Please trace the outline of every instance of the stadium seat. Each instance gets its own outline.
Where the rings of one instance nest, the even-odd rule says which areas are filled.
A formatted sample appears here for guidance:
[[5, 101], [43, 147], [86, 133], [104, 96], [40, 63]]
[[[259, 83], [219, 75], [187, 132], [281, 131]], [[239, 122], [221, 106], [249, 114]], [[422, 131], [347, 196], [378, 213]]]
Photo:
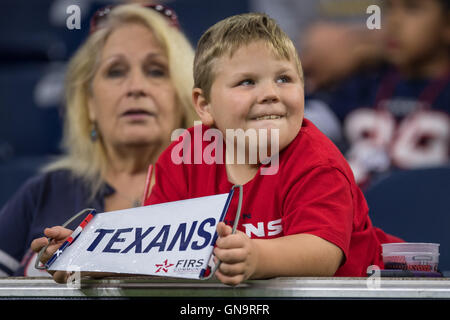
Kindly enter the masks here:
[[369, 213], [374, 225], [389, 233], [399, 237], [408, 242], [417, 242], [440, 243], [439, 269], [447, 274], [450, 269], [450, 167], [445, 167], [421, 169], [395, 172], [375, 183], [364, 192], [369, 206]]
[[[0, 64], [0, 137], [2, 141], [10, 146], [15, 156], [25, 156], [51, 154], [60, 153], [59, 146], [62, 130], [62, 123], [60, 115], [60, 108], [62, 101], [62, 86], [58, 86], [58, 79], [62, 76], [52, 76], [53, 72], [52, 64], [46, 63], [24, 63], [7, 66]], [[59, 84], [63, 82], [60, 78]]]
[[29, 156], [25, 157], [13, 157], [6, 161], [0, 162], [0, 209], [20, 187], [26, 180], [39, 171], [39, 169], [52, 159], [50, 156]]

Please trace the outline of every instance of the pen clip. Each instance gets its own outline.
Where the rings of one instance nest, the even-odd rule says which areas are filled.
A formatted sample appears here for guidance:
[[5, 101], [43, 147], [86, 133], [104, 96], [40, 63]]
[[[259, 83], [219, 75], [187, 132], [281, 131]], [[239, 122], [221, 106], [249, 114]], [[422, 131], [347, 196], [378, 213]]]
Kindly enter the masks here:
[[[51, 238], [47, 238], [48, 242], [47, 245], [42, 248], [39, 252], [36, 259], [35, 264], [35, 268], [39, 270], [47, 270], [49, 266], [47, 263], [41, 265], [40, 262], [42, 256], [45, 252], [51, 243], [53, 239]], [[80, 216], [86, 213], [87, 212], [94, 215], [96, 212], [96, 210], [92, 208], [87, 208], [82, 210], [74, 215], [63, 224], [62, 227], [64, 228]], [[52, 254], [52, 256], [50, 259], [54, 256]], [[58, 250], [62, 248], [60, 246], [60, 248]]]
[[[231, 189], [229, 194], [229, 198], [224, 208], [223, 217], [225, 217], [227, 211], [232, 198], [234, 194], [234, 189], [239, 187], [239, 194], [238, 205], [235, 218], [232, 229], [232, 234], [235, 234], [237, 229], [238, 223], [240, 219], [243, 197], [243, 185], [234, 185]], [[221, 262], [218, 258], [217, 261], [213, 266], [207, 266], [207, 268], [202, 270], [200, 274], [200, 280], [208, 280], [212, 278], [218, 268], [220, 267]], [[215, 256], [212, 252], [211, 257]]]

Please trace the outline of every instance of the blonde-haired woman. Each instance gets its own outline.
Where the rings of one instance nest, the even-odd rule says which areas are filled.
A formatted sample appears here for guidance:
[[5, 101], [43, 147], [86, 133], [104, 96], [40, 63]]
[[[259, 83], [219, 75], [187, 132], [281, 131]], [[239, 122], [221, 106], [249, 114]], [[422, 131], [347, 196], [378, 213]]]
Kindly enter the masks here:
[[[140, 205], [146, 183], [148, 166], [157, 160], [160, 154], [171, 143], [171, 134], [176, 128], [192, 126], [195, 118], [191, 103], [193, 50], [189, 42], [180, 30], [175, 12], [160, 5], [134, 5], [109, 6], [100, 10], [92, 18], [90, 35], [71, 60], [67, 71], [65, 119], [63, 144], [66, 151], [64, 156], [47, 167], [44, 173], [30, 179], [0, 211], [0, 275], [34, 275], [42, 273], [34, 268], [35, 254], [26, 251], [33, 239], [42, 237], [42, 231], [47, 226], [61, 225], [73, 214], [87, 207], [96, 208], [98, 212], [117, 210]], [[46, 230], [46, 236], [58, 238], [53, 229]]]

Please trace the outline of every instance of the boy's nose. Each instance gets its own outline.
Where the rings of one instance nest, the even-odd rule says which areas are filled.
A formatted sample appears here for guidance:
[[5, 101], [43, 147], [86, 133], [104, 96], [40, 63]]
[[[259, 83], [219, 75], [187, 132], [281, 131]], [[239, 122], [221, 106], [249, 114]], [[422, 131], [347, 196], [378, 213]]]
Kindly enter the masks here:
[[260, 96], [259, 103], [275, 103], [279, 101], [279, 96], [278, 91], [275, 84], [271, 83], [264, 85], [261, 88], [261, 92]]
[[263, 99], [262, 103], [275, 103], [279, 101], [278, 97], [276, 96], [267, 96], [267, 97]]

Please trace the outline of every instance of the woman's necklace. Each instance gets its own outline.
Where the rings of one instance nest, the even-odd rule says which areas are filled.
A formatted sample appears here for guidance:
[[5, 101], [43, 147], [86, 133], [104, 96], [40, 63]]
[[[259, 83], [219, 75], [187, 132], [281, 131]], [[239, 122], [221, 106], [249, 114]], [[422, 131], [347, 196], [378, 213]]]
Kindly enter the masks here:
[[148, 195], [149, 190], [151, 186], [151, 181], [153, 169], [153, 165], [151, 163], [148, 168], [144, 187], [144, 192], [142, 200], [141, 201], [141, 196], [132, 197], [120, 191], [116, 188], [114, 188], [115, 194], [116, 194], [123, 199], [127, 200], [128, 202], [131, 206], [131, 208], [134, 208], [142, 206], [144, 201]]
[[131, 205], [131, 208], [136, 208], [141, 206], [141, 200], [138, 199], [140, 198], [134, 198], [126, 195], [116, 190], [117, 195], [128, 201]]
[[134, 208], [139, 207], [142, 205], [140, 200], [139, 197], [132, 197], [125, 194], [117, 190], [115, 190], [115, 193], [122, 198], [126, 200], [130, 203], [131, 206], [129, 207]]

